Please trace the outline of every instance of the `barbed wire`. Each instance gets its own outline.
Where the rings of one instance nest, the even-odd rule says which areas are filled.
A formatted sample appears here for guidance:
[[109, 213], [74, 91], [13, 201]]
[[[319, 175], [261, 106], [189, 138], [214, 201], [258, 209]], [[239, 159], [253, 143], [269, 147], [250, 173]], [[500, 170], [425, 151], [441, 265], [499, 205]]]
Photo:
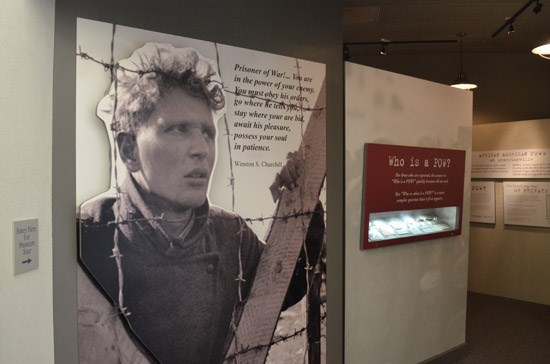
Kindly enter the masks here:
[[[131, 72], [143, 76], [150, 73], [169, 75], [158, 69], [152, 68], [141, 70], [130, 69], [114, 62], [114, 56], [116, 27], [113, 23], [110, 51], [110, 63], [100, 60], [83, 51], [79, 45], [77, 56], [84, 60], [94, 62], [110, 73], [111, 82], [114, 88], [114, 110], [110, 128], [115, 141], [120, 124], [115, 118], [118, 101], [118, 71]], [[156, 223], [183, 223], [189, 219], [167, 219], [163, 215], [150, 218], [132, 218], [122, 219], [120, 199], [123, 192], [120, 187], [118, 176], [117, 163], [118, 156], [116, 145], [113, 145], [115, 190], [118, 209], [114, 220], [101, 223], [93, 223], [89, 220], [80, 220], [83, 228], [102, 228], [134, 223], [153, 223], [153, 227], [161, 227]], [[304, 107], [301, 87], [300, 64], [296, 58], [296, 65], [299, 89], [299, 103], [279, 101], [257, 95], [243, 93], [236, 87], [234, 91], [227, 88], [222, 82], [212, 81], [219, 84], [226, 93], [232, 94], [236, 97], [243, 97], [263, 101], [263, 107], [269, 108], [275, 104], [287, 111], [299, 111], [302, 141], [304, 136], [304, 112], [318, 112], [326, 110], [326, 107]], [[114, 243], [111, 258], [115, 259], [117, 267], [119, 284], [118, 303], [115, 308], [121, 315], [125, 317], [131, 314], [124, 305], [124, 296], [123, 292], [124, 280], [122, 265], [122, 256], [117, 243], [117, 239], [113, 239]], [[248, 224], [263, 223], [278, 220], [286, 222], [291, 219], [296, 219], [302, 217], [311, 217], [319, 211], [303, 210], [303, 200], [302, 208], [286, 214], [248, 218], [240, 218]], [[262, 350], [302, 335], [307, 329], [307, 325], [291, 334], [282, 336], [272, 340], [269, 344], [259, 345], [255, 347], [243, 348], [226, 359], [232, 360], [253, 350]], [[319, 268], [320, 264], [320, 256], [312, 266], [305, 242], [305, 238], [308, 227], [302, 218], [302, 248], [305, 253], [305, 277], [306, 295], [310, 292], [311, 284], [309, 274], [311, 270]], [[233, 169], [233, 160], [231, 144], [231, 132], [227, 118], [224, 113], [223, 118], [229, 151], [228, 155], [230, 168], [229, 185], [232, 191], [232, 210], [235, 210], [235, 177]], [[247, 300], [243, 296], [241, 284], [245, 282], [242, 263], [243, 225], [237, 233], [240, 242], [238, 251], [239, 265], [239, 275], [234, 279], [237, 283], [238, 301], [235, 305], [241, 305]], [[192, 217], [193, 221], [211, 219], [238, 219], [234, 216], [219, 216], [213, 217], [208, 215]], [[231, 326], [235, 336], [235, 342], [238, 346], [238, 340], [236, 333], [240, 318], [233, 315]], [[323, 302], [321, 306], [324, 312], [319, 319], [321, 323], [326, 325], [326, 306]], [[217, 44], [214, 43], [219, 74], [221, 75], [219, 55]], [[308, 175], [307, 169], [304, 174], [307, 179]], [[304, 155], [306, 148], [302, 148], [302, 152]], [[303, 186], [299, 186], [303, 195]], [[326, 211], [321, 212], [325, 215]]]
[[[294, 329], [294, 333], [283, 335], [279, 334], [272, 339], [269, 344], [262, 344], [255, 346], [247, 347], [243, 347], [237, 352], [226, 357], [224, 362], [231, 361], [236, 361], [238, 357], [243, 355], [252, 351], [260, 351], [270, 347], [303, 335], [307, 330], [307, 325], [298, 329]], [[321, 300], [320, 307], [323, 312], [319, 319], [320, 323], [326, 327], [326, 320], [327, 316], [326, 301]], [[122, 308], [115, 303], [114, 307], [117, 313], [115, 315], [128, 316], [132, 313], [127, 312], [126, 308]], [[320, 343], [326, 341], [326, 334], [322, 334], [316, 343]], [[325, 279], [323, 279], [322, 284], [326, 285]], [[320, 259], [316, 265], [317, 267], [320, 263]], [[304, 354], [305, 355], [307, 353], [307, 349]], [[232, 329], [236, 330], [236, 327]]]
[[[131, 314], [124, 305], [124, 275], [122, 267], [122, 255], [119, 248], [117, 239], [114, 239], [111, 258], [115, 259], [117, 269], [118, 287], [119, 285], [118, 294], [118, 305], [121, 312], [124, 316], [128, 316]], [[114, 64], [114, 52], [116, 28], [116, 24], [112, 24], [112, 32], [110, 48], [111, 52], [111, 65]], [[118, 169], [115, 162], [114, 171], [114, 176], [116, 188], [116, 197], [118, 201], [120, 198], [120, 192], [118, 180]], [[116, 135], [116, 131], [113, 126], [116, 121], [115, 118], [117, 107], [117, 100], [115, 97], [113, 116], [111, 122], [111, 131], [114, 139]], [[118, 78], [116, 74], [116, 69], [111, 67], [110, 77], [115, 89], [115, 94], [118, 86]], [[121, 217], [120, 210], [120, 204], [118, 204], [118, 212], [116, 216], [117, 221]], [[117, 151], [115, 147], [113, 153], [115, 161], [117, 160]]]
[[[241, 348], [241, 351], [227, 356], [224, 360], [233, 360], [237, 357], [247, 353], [251, 351], [257, 350], [259, 351], [264, 349], [292, 339], [303, 335], [307, 329], [307, 325], [298, 329], [294, 329], [293, 333], [285, 335], [280, 335], [274, 336], [274, 338], [269, 344], [261, 345], [250, 347]], [[320, 323], [326, 326], [326, 321], [327, 317], [326, 308], [326, 303], [322, 301], [321, 306], [324, 310], [324, 312], [320, 318]], [[117, 305], [114, 306], [116, 313], [112, 317], [119, 315], [122, 316], [127, 316], [131, 314], [126, 312]], [[317, 343], [323, 342], [326, 338], [326, 334], [321, 334], [320, 339]]]
[[[105, 222], [99, 223], [91, 221], [91, 219], [83, 219], [79, 222], [86, 228], [103, 228], [115, 225], [124, 225], [137, 222], [158, 222], [160, 221], [168, 223], [183, 223], [188, 221], [188, 219], [173, 219], [165, 218], [163, 215], [150, 218], [128, 218], [121, 220], [117, 220], [117, 219]], [[244, 221], [251, 224], [255, 222], [259, 222], [263, 223], [272, 220], [281, 220], [286, 221], [290, 219], [294, 219], [305, 216], [310, 217], [317, 215], [326, 215], [326, 211], [319, 212], [314, 210], [300, 211], [295, 211], [287, 214], [253, 218], [239, 218]], [[212, 216], [205, 215], [201, 216], [195, 216], [191, 218], [196, 221], [212, 219], [223, 220], [235, 220], [240, 219], [234, 216]]]
[[[303, 102], [301, 100], [299, 104], [289, 102], [279, 101], [257, 95], [252, 95], [241, 92], [236, 89], [235, 91], [231, 90], [225, 86], [223, 82], [212, 81], [210, 82], [220, 84], [225, 92], [238, 96], [246, 97], [259, 100], [264, 102], [264, 106], [270, 104], [277, 104], [288, 110], [315, 111], [322, 111], [326, 110], [326, 106], [317, 108], [307, 107], [302, 106]], [[117, 63], [108, 63], [102, 60], [97, 59], [85, 52], [82, 52], [80, 45], [79, 50], [76, 54], [77, 57], [94, 62], [103, 67], [105, 71], [109, 71], [114, 72], [111, 70], [120, 70], [126, 72], [135, 73], [141, 76], [151, 73], [159, 74], [167, 76], [171, 76], [165, 72], [155, 68], [151, 68], [143, 70], [136, 70], [125, 67]]]
[[279, 105], [287, 110], [314, 111], [322, 111], [326, 110], [326, 107], [315, 108], [309, 107], [300, 106], [299, 104], [289, 103], [282, 101], [278, 101], [268, 98], [257, 95], [251, 95], [237, 90], [233, 91], [227, 88], [222, 84], [225, 92], [232, 94], [236, 96], [247, 97], [251, 99], [256, 99], [264, 102], [264, 107], [270, 104], [275, 104]]
[[[226, 356], [225, 361], [231, 361], [235, 360], [239, 357], [252, 351], [262, 351], [265, 349], [289, 340], [303, 335], [307, 331], [307, 326], [306, 326], [299, 329], [295, 329], [293, 333], [286, 335], [278, 335], [276, 339], [272, 340], [269, 344], [261, 344], [254, 346], [247, 347], [243, 347], [237, 352], [230, 355]], [[324, 322], [326, 319], [326, 314], [323, 316], [321, 316], [321, 322]]]
[[[229, 159], [229, 166], [230, 170], [229, 185], [232, 191], [232, 211], [236, 210], [235, 209], [235, 177], [233, 167], [233, 162], [231, 138], [230, 130], [228, 121], [225, 112], [223, 117], [227, 140]], [[222, 73], [221, 73], [219, 57], [219, 52], [217, 43], [214, 43], [216, 54], [216, 58], [219, 76], [222, 78]]]

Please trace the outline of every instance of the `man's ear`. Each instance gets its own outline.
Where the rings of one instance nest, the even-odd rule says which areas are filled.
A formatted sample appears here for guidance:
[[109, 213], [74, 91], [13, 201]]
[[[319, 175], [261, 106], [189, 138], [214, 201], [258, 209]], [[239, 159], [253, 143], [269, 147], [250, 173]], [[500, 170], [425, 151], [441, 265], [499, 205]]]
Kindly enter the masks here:
[[119, 132], [116, 137], [116, 140], [119, 152], [123, 162], [130, 173], [136, 172], [140, 170], [140, 166], [138, 154], [138, 150], [135, 135], [131, 133], [125, 132]]

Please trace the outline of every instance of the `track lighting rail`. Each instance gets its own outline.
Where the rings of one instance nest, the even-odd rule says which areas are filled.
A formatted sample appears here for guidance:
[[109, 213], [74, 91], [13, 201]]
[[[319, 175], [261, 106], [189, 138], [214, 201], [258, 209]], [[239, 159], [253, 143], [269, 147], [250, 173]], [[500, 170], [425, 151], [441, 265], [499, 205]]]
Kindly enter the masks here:
[[542, 9], [543, 4], [538, 0], [529, 0], [526, 4], [521, 7], [517, 12], [508, 19], [506, 21], [492, 36], [493, 38], [497, 36], [501, 31], [508, 27], [509, 31], [508, 33], [514, 32], [513, 31], [514, 27], [514, 23], [517, 17], [523, 13], [526, 9], [534, 3], [536, 3], [535, 7], [533, 9], [534, 14], [538, 14]]

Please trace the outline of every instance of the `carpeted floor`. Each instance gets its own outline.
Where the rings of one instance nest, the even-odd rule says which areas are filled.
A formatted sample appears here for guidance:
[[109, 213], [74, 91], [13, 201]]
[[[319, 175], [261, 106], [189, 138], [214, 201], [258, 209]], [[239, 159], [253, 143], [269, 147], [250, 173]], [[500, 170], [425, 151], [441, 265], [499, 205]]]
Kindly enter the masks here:
[[468, 295], [466, 339], [470, 352], [467, 357], [456, 363], [460, 364], [550, 364], [550, 306], [537, 304], [505, 298], [470, 292]]

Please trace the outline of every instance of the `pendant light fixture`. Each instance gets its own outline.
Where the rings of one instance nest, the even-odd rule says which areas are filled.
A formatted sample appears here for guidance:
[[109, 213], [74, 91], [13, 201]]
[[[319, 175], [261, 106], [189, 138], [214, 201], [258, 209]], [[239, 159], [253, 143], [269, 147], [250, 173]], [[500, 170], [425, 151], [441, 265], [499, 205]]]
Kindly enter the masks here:
[[532, 50], [532, 53], [541, 56], [542, 58], [549, 59], [550, 59], [550, 42], [548, 43], [537, 47]]
[[546, 59], [550, 59], [550, 32], [543, 36], [544, 41], [545, 39], [545, 44], [539, 46], [532, 49], [532, 53], [541, 56], [541, 57]]
[[478, 87], [477, 86], [477, 85], [469, 81], [463, 71], [463, 51], [462, 40], [466, 33], [462, 32], [457, 34], [460, 38], [460, 71], [457, 78], [450, 86], [453, 87], [465, 90], [471, 90]]

